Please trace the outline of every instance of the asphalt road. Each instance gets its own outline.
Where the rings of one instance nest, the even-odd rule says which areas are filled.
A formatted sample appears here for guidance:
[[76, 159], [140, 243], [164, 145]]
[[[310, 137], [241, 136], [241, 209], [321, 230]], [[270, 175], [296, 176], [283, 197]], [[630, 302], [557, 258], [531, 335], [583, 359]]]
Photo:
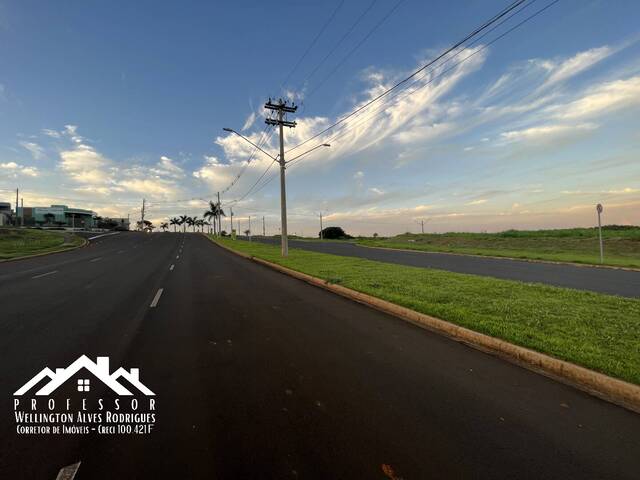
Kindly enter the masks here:
[[[455, 254], [394, 250], [364, 247], [348, 242], [327, 241], [323, 242], [289, 240], [290, 247], [343, 256], [350, 256], [390, 263], [427, 268], [434, 268], [454, 272], [472, 274], [504, 279], [547, 284], [556, 286], [635, 298], [640, 296], [640, 271], [558, 264]], [[271, 238], [253, 237], [254, 240], [272, 244], [280, 244], [280, 239]]]
[[[122, 234], [101, 238], [81, 250], [0, 265], [0, 479], [55, 479], [60, 467], [82, 461], [76, 479], [388, 479], [381, 466], [388, 465], [403, 479], [485, 478], [552, 479], [637, 479], [640, 465], [640, 416], [400, 320], [286, 276], [222, 250], [198, 234]], [[44, 367], [65, 367], [81, 355], [110, 357], [112, 366], [139, 367], [141, 381], [156, 393], [156, 429], [147, 435], [17, 435], [13, 415], [13, 392]], [[93, 383], [90, 395], [109, 396], [99, 384]], [[83, 394], [69, 391], [74, 400]]]

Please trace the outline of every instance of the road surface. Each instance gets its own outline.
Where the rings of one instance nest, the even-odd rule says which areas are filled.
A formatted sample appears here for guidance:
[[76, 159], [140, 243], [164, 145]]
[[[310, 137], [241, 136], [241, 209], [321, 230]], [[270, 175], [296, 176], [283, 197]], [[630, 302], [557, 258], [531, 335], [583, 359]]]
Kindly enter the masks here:
[[[386, 479], [395, 477], [404, 479], [485, 478], [552, 479], [637, 478], [640, 465], [640, 416], [543, 377], [415, 326], [281, 274], [220, 249], [199, 234], [122, 234], [96, 239], [90, 246], [71, 252], [0, 264], [0, 389], [0, 479], [55, 479], [60, 467], [82, 461], [76, 479]], [[13, 414], [13, 392], [44, 367], [65, 367], [82, 355], [109, 356], [113, 367], [140, 368], [140, 379], [157, 394], [156, 429], [147, 435], [16, 435]], [[99, 384], [92, 384], [92, 395], [105, 395]]]
[[[323, 242], [289, 240], [290, 247], [343, 256], [351, 256], [389, 263], [427, 268], [433, 268], [460, 273], [465, 273], [526, 282], [532, 282], [634, 298], [640, 297], [640, 271], [549, 263], [456, 254], [395, 250], [365, 247], [348, 242], [327, 241]], [[279, 238], [254, 237], [252, 239], [272, 244], [279, 244]]]

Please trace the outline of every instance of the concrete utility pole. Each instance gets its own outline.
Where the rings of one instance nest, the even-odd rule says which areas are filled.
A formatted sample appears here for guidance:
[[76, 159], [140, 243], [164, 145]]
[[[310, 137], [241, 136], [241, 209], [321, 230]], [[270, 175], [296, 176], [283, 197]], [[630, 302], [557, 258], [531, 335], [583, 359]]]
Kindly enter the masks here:
[[230, 224], [231, 232], [229, 233], [233, 233], [233, 211], [231, 206], [230, 209]]
[[21, 199], [21, 227], [25, 226], [24, 225], [24, 202], [22, 197]]
[[280, 167], [281, 206], [281, 252], [282, 256], [288, 256], [287, 216], [286, 209], [286, 195], [285, 172], [286, 165], [284, 153], [284, 138], [283, 127], [286, 126], [293, 129], [296, 125], [295, 121], [285, 121], [285, 113], [295, 113], [298, 107], [294, 105], [288, 105], [287, 102], [281, 99], [276, 103], [272, 103], [270, 98], [264, 108], [277, 112], [277, 119], [268, 118], [264, 121], [269, 125], [276, 125], [279, 127], [280, 153], [278, 160]]
[[319, 215], [320, 217], [320, 240], [323, 240], [323, 222], [322, 213], [321, 211]]
[[16, 201], [14, 225], [14, 227], [18, 228], [18, 204], [19, 190], [17, 187], [16, 192]]
[[218, 235], [220, 238], [222, 229], [221, 228], [221, 209], [220, 194], [218, 191], [217, 195], [218, 203], [217, 202], [218, 212], [217, 218], [218, 226]]
[[249, 226], [248, 230], [249, 234], [248, 233], [249, 241], [251, 241], [251, 217], [249, 214], [248, 218], [248, 222]]
[[423, 235], [424, 233], [424, 220], [421, 220], [421, 229]]
[[144, 226], [145, 208], [145, 199], [143, 198], [141, 213], [141, 231], [144, 231]]
[[601, 217], [601, 213], [603, 212], [603, 208], [602, 204], [597, 204], [596, 208], [598, 217], [599, 238], [600, 254], [600, 262], [602, 265], [603, 261], [603, 240], [602, 236]]
[[263, 233], [263, 237], [266, 237], [265, 219], [265, 218], [263, 215], [262, 219], [262, 223], [263, 229], [262, 227]]

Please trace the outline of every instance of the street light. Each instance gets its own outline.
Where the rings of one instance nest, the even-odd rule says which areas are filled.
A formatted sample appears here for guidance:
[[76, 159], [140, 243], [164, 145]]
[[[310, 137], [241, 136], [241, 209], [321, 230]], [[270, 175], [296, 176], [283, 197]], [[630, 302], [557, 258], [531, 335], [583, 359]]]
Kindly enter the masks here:
[[237, 135], [280, 164], [281, 192], [281, 248], [282, 256], [285, 257], [288, 255], [287, 216], [286, 211], [286, 190], [284, 176], [286, 165], [315, 150], [321, 147], [330, 147], [330, 144], [326, 143], [320, 144], [295, 157], [288, 162], [285, 162], [284, 155], [284, 149], [282, 133], [281, 130], [280, 145], [281, 154], [276, 157], [273, 156], [264, 150], [247, 138], [233, 129], [224, 127], [223, 130]]
[[230, 128], [226, 127], [222, 129], [227, 132], [233, 133], [237, 135], [265, 154], [274, 160], [274, 161], [278, 159], [275, 157], [261, 148], [246, 137], [238, 132]]

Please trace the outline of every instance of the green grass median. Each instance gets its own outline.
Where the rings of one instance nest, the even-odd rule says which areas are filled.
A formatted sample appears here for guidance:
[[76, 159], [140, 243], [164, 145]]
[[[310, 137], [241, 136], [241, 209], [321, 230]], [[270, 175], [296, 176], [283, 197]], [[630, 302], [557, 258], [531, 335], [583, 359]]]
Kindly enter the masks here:
[[[600, 264], [598, 231], [594, 228], [574, 228], [570, 229], [528, 231], [511, 230], [497, 233], [402, 234], [394, 237], [358, 239], [356, 243], [367, 246], [435, 252], [442, 252], [507, 257], [513, 258], [594, 264]], [[604, 264], [612, 266], [631, 267], [640, 267], [640, 227], [624, 226], [603, 226], [604, 254]]]
[[279, 246], [229, 239], [214, 240], [222, 245], [358, 291], [366, 293], [408, 308], [544, 353], [635, 383], [640, 385], [640, 300], [535, 284], [391, 264], [350, 257], [344, 257], [295, 249], [291, 249], [288, 258], [281, 258]]
[[0, 228], [0, 260], [5, 260], [20, 257], [53, 252], [74, 248], [83, 244], [84, 240], [76, 235], [66, 232], [29, 229]]

